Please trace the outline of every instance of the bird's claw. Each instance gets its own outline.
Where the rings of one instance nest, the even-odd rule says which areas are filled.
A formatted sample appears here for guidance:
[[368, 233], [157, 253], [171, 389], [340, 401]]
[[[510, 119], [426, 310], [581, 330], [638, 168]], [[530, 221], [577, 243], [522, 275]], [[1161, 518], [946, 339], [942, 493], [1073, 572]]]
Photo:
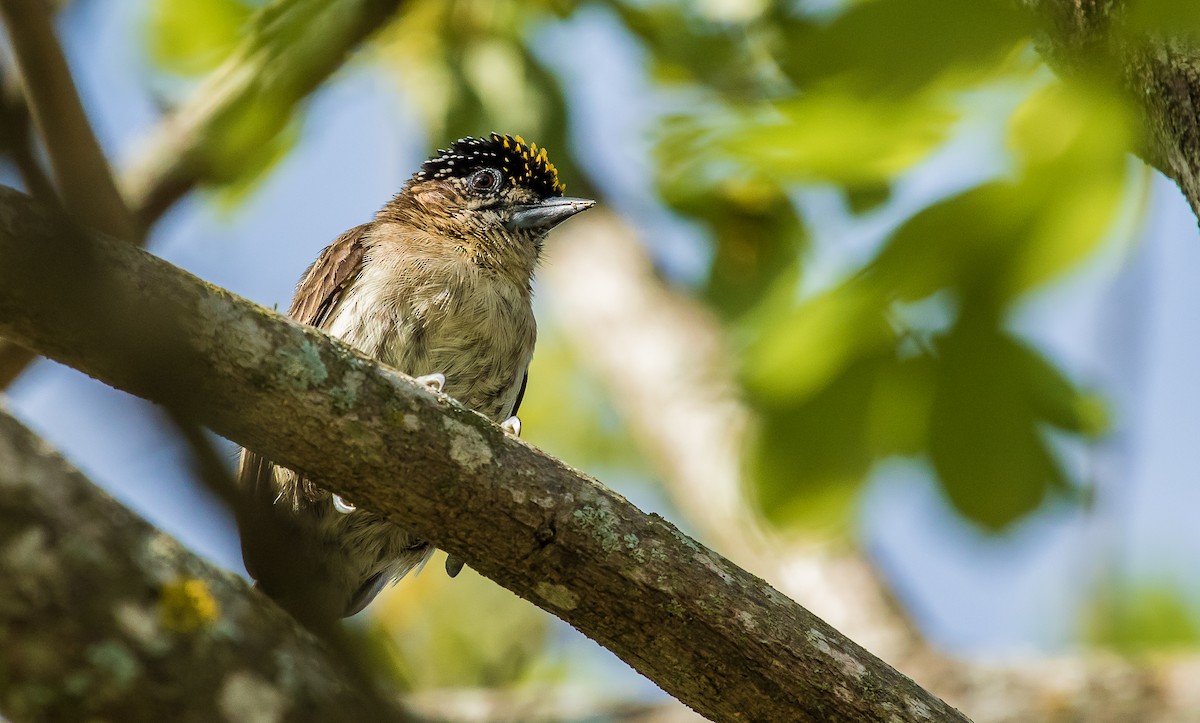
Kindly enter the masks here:
[[416, 377], [416, 382], [436, 392], [441, 393], [446, 383], [446, 379], [444, 375], [440, 373], [433, 373]]
[[357, 509], [355, 505], [347, 501], [339, 495], [333, 493], [332, 498], [332, 503], [335, 510], [336, 511], [341, 514], [348, 514], [353, 512]]
[[506, 432], [515, 437], [521, 437], [521, 420], [515, 415], [506, 419], [500, 423], [500, 427]]

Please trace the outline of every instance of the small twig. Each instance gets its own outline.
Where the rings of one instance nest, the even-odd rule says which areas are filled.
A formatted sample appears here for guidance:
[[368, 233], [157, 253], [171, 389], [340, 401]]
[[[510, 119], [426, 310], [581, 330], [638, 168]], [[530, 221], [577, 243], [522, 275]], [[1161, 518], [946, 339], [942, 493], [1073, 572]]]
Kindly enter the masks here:
[[6, 72], [0, 67], [0, 142], [3, 146], [2, 150], [9, 155], [21, 176], [27, 190], [34, 197], [49, 203], [57, 201], [57, 194], [51, 181], [38, 161], [32, 129], [32, 120], [19, 82], [15, 75]]
[[121, 187], [136, 219], [145, 229], [153, 225], [170, 207], [199, 184], [227, 182], [231, 164], [269, 140], [268, 133], [245, 134], [247, 114], [255, 114], [255, 124], [283, 126], [298, 104], [342, 66], [351, 52], [388, 23], [402, 5], [402, 0], [345, 0], [335, 3], [324, 0], [277, 0], [264, 6], [249, 22], [240, 45], [226, 61], [206, 77], [195, 93], [169, 115], [150, 136], [132, 165], [122, 174]]
[[119, 193], [109, 166], [87, 119], [61, 48], [54, 33], [51, 8], [45, 0], [0, 0], [0, 12], [7, 29], [34, 122], [46, 148], [61, 199], [71, 215], [85, 225], [125, 240], [138, 240], [140, 233]]

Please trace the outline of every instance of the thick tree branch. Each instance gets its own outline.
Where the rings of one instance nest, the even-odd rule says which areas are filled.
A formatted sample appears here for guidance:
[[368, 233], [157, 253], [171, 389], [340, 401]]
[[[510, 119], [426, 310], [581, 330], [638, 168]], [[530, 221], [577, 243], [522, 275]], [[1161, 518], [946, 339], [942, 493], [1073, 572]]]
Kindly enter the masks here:
[[[19, 192], [0, 190], [0, 334], [134, 394], [182, 405], [219, 433], [289, 465], [365, 507], [380, 512], [468, 562], [474, 569], [576, 626], [703, 715], [720, 720], [831, 720], [962, 721], [960, 714], [761, 581], [686, 537], [661, 517], [646, 515], [601, 485], [501, 431], [496, 425], [317, 332], [216, 288], [129, 245], [98, 237], [70, 238], [59, 220]], [[146, 374], [141, 347], [161, 349], [168, 364], [158, 375]], [[138, 339], [151, 315], [164, 333]]]
[[[125, 200], [117, 202], [132, 209], [136, 234], [129, 237], [84, 215], [78, 218], [113, 235], [144, 241], [150, 227], [177, 201], [201, 182], [229, 181], [288, 122], [299, 103], [326, 80], [365, 39], [388, 22], [402, 0], [278, 0], [259, 11], [248, 24], [245, 41], [185, 102], [165, 119], [121, 181]], [[24, 34], [28, 52], [50, 70], [27, 77], [35, 107], [40, 97], [51, 119], [57, 118], [51, 111], [55, 102], [72, 111], [50, 126], [47, 142], [68, 164], [72, 158], [98, 155], [65, 144], [60, 137], [69, 132], [91, 132], [79, 108], [72, 81], [57, 45], [50, 52], [42, 42], [53, 37], [45, 8], [36, 0], [0, 0], [0, 5], [20, 23], [32, 24], [38, 35]], [[6, 388], [36, 356], [6, 339], [0, 339], [0, 389]], [[77, 187], [69, 173], [64, 181]]]
[[1142, 147], [1134, 149], [1144, 160], [1175, 181], [1200, 220], [1200, 45], [1194, 40], [1151, 37], [1129, 25], [1128, 10], [1134, 5], [1126, 0], [1023, 0], [1042, 15], [1045, 23], [1038, 45], [1041, 54], [1057, 72], [1070, 76], [1083, 76], [1121, 85], [1129, 99], [1140, 112], [1143, 135]]
[[0, 712], [14, 720], [307, 720], [376, 719], [382, 712], [348, 681], [354, 679], [322, 645], [262, 595], [250, 591], [243, 579], [207, 564], [106, 496], [4, 411], [0, 410], [0, 579], [6, 581], [0, 587]]

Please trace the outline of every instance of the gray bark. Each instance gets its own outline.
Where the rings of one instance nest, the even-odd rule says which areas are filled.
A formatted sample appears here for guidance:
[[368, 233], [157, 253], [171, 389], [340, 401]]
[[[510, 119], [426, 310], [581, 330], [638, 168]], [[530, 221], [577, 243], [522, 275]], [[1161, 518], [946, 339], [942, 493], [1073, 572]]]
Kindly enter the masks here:
[[718, 720], [824, 720], [961, 721], [966, 718], [769, 586], [686, 536], [657, 515], [647, 515], [591, 478], [507, 435], [483, 417], [328, 338], [204, 282], [126, 243], [66, 229], [56, 216], [18, 192], [0, 188], [0, 334], [121, 389], [168, 405], [240, 443], [288, 465], [362, 506], [380, 512], [464, 560], [482, 574], [567, 621], [703, 715]]
[[240, 577], [214, 568], [109, 498], [13, 418], [0, 409], [0, 607], [0, 715], [16, 721], [228, 721], [343, 720], [345, 716], [380, 717], [337, 658], [262, 595], [252, 592]]
[[1131, 150], [1177, 183], [1195, 213], [1200, 219], [1200, 48], [1195, 39], [1152, 37], [1129, 26], [1127, 11], [1131, 3], [1121, 0], [1023, 0], [1044, 17], [1044, 27], [1038, 42], [1039, 52], [1057, 72], [1065, 76], [1083, 76], [1119, 85], [1139, 112], [1143, 136], [1140, 146]]

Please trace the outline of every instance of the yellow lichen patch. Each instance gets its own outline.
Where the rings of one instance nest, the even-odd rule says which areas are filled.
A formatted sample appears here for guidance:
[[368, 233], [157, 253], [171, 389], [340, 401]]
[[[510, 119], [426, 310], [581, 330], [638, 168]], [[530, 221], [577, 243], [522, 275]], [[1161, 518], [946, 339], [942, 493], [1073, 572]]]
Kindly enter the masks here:
[[219, 606], [204, 581], [192, 578], [180, 578], [163, 586], [160, 602], [160, 618], [163, 626], [172, 631], [184, 633], [192, 632], [212, 623], [216, 620], [220, 612]]

